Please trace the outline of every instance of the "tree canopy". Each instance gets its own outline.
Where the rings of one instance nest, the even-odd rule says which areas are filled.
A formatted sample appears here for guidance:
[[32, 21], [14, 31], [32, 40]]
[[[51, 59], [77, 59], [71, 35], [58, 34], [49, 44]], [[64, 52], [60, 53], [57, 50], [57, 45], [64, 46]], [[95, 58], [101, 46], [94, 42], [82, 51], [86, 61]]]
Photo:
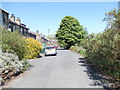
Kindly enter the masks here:
[[71, 16], [65, 16], [61, 21], [60, 25], [57, 32], [56, 33], [56, 38], [58, 39], [58, 43], [65, 48], [67, 48], [67, 49], [71, 47], [71, 46], [81, 42], [81, 41], [84, 37], [85, 33], [86, 33], [82, 25], [80, 25], [79, 21], [73, 17]]

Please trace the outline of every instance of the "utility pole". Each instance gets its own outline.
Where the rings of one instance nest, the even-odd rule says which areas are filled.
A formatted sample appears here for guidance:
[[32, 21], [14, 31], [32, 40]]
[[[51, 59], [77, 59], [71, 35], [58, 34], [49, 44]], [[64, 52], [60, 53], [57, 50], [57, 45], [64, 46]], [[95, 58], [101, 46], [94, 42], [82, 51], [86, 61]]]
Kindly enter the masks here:
[[[120, 0], [118, 3], [118, 10], [119, 10], [120, 10]], [[117, 12], [120, 12], [120, 11], [119, 11]]]
[[48, 36], [50, 36], [50, 30], [48, 28]]

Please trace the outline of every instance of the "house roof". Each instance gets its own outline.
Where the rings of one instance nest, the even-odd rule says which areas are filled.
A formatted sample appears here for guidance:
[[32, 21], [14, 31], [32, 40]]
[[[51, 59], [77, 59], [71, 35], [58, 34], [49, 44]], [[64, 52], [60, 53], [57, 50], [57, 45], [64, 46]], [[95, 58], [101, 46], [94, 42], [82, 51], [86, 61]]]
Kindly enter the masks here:
[[36, 35], [36, 33], [31, 31], [28, 31], [28, 33], [35, 35]]
[[0, 10], [1, 10], [6, 13], [9, 14], [5, 9], [4, 11], [1, 7]]
[[9, 21], [10, 22], [19, 26], [23, 28], [30, 29], [28, 28], [23, 26], [23, 24], [20, 24], [20, 25], [15, 22], [13, 22], [10, 18]]

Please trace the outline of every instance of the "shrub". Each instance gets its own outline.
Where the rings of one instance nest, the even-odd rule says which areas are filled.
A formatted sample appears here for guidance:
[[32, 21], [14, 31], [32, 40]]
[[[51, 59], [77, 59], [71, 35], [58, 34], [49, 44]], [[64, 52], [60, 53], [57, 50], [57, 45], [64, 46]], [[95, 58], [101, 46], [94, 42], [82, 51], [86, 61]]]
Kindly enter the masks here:
[[71, 46], [70, 49], [72, 51], [79, 53], [83, 56], [85, 56], [85, 54], [86, 50], [81, 46]]
[[[108, 25], [104, 32], [100, 33], [95, 35], [96, 34], [91, 34], [87, 35], [84, 39], [80, 44], [80, 46], [82, 46], [85, 50], [85, 52], [80, 50], [79, 48], [75, 46], [71, 47], [71, 49], [75, 51], [77, 50], [77, 52], [82, 53], [87, 57], [87, 61], [88, 61], [92, 64], [95, 69], [100, 71], [109, 76], [113, 78], [112, 80], [116, 83], [116, 86], [120, 87], [120, 17], [119, 13], [120, 15], [120, 9], [118, 12], [115, 8], [113, 11], [107, 13], [105, 18], [104, 20], [108, 22], [107, 25]], [[117, 84], [118, 82], [119, 84], [119, 85]]]
[[70, 49], [71, 50], [76, 52], [77, 50], [77, 46], [71, 46]]
[[97, 34], [95, 35], [96, 34], [91, 34], [87, 36], [86, 37], [82, 42], [80, 45], [82, 46], [73, 46], [69, 49], [71, 50], [79, 53], [83, 56], [87, 57], [87, 61], [91, 63], [95, 69], [100, 71], [118, 81], [120, 81], [120, 38], [119, 40], [120, 36], [120, 31], [118, 30], [113, 30], [107, 29], [109, 30], [106, 30], [102, 33]]
[[22, 72], [30, 67], [29, 66], [29, 65], [27, 61], [19, 60], [17, 55], [10, 53], [2, 53], [4, 52], [0, 53], [0, 86], [6, 79], [10, 78], [10, 77]]
[[82, 56], [86, 56], [85, 53], [86, 55], [86, 50], [84, 49], [79, 49], [77, 52], [81, 54]]
[[18, 56], [19, 59], [23, 59], [24, 57], [25, 52], [26, 54], [26, 43], [25, 39], [21, 36], [17, 30], [15, 32], [11, 32], [6, 30], [2, 30], [1, 28], [2, 34], [2, 51], [8, 53], [10, 52], [11, 53], [18, 55]]
[[98, 34], [95, 36], [91, 38], [86, 38], [83, 42], [83, 46], [86, 50], [86, 54], [88, 58], [88, 59], [93, 65], [97, 70], [100, 70], [110, 76], [117, 80], [120, 80], [120, 69], [119, 71], [120, 65], [120, 56], [119, 58], [120, 52], [120, 39], [119, 30], [105, 30], [107, 31], [102, 32], [104, 33]]
[[27, 46], [27, 50], [25, 55], [25, 59], [34, 59], [39, 57], [40, 52], [42, 48], [42, 46], [40, 42], [31, 38], [26, 38]]

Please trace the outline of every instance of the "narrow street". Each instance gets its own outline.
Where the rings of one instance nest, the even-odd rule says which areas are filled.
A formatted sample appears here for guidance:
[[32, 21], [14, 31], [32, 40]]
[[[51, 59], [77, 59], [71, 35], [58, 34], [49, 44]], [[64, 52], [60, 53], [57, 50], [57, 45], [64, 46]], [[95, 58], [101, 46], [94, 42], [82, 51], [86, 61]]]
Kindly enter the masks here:
[[92, 72], [91, 69], [86, 66], [84, 60], [83, 61], [81, 57], [80, 59], [80, 55], [77, 54], [68, 50], [58, 50], [58, 52], [57, 56], [50, 56], [39, 58], [41, 59], [30, 60], [30, 65], [31, 63], [32, 67], [22, 75], [14, 79], [9, 82], [8, 82], [7, 86], [13, 88], [98, 88], [103, 87], [100, 85], [101, 81], [100, 78], [96, 76], [96, 75], [93, 70]]

